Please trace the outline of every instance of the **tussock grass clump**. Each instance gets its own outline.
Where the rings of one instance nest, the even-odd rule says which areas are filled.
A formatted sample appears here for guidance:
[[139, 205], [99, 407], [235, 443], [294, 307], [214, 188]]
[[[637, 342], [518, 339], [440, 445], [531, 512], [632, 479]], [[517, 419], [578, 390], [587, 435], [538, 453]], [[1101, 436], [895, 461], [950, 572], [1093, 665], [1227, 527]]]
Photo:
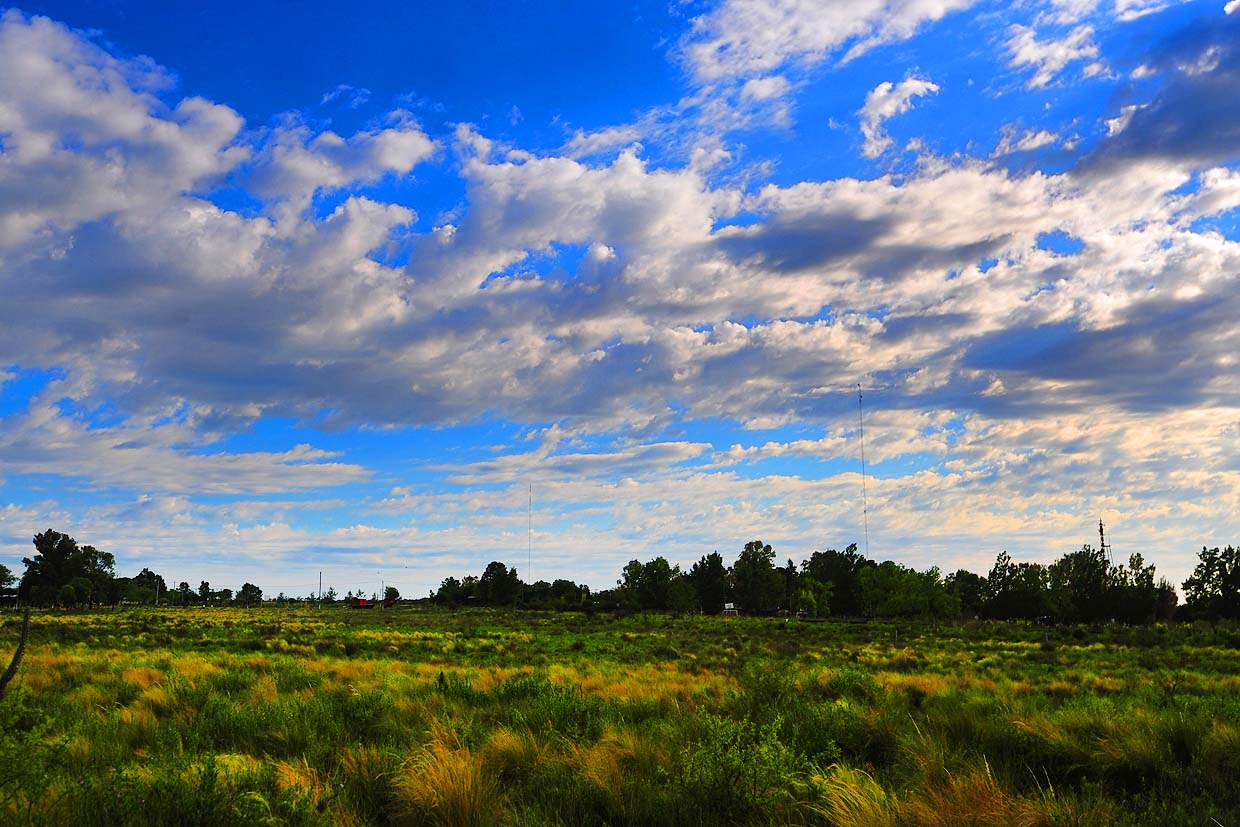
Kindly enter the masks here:
[[495, 776], [487, 770], [481, 758], [459, 744], [458, 739], [446, 730], [440, 728], [426, 749], [406, 763], [397, 774], [393, 783], [398, 818], [401, 823], [415, 825], [428, 823], [450, 827], [483, 827], [499, 823], [502, 804], [501, 792]]
[[886, 791], [867, 773], [861, 770], [835, 765], [830, 768], [825, 776], [816, 776], [813, 781], [823, 802], [815, 808], [827, 818], [833, 827], [894, 827], [898, 824], [896, 806], [890, 794]]

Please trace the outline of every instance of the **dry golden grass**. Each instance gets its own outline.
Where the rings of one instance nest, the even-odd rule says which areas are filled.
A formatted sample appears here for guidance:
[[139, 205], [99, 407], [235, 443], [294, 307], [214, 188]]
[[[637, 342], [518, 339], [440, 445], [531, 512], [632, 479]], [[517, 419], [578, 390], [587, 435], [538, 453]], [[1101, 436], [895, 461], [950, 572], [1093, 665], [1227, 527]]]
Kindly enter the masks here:
[[291, 793], [294, 797], [306, 799], [311, 807], [318, 809], [325, 801], [330, 793], [325, 779], [318, 770], [309, 766], [303, 759], [293, 763], [281, 761], [276, 764], [274, 774], [275, 784], [278, 790], [284, 793]]
[[822, 799], [822, 804], [815, 809], [827, 817], [832, 827], [895, 827], [897, 815], [893, 800], [870, 775], [861, 770], [836, 765], [830, 768], [826, 776], [815, 776], [812, 780]]
[[483, 764], [503, 778], [513, 777], [519, 778], [529, 776], [540, 763], [547, 759], [551, 751], [549, 745], [541, 742], [528, 730], [515, 730], [505, 727], [501, 727], [490, 734], [482, 750]]
[[1014, 796], [1006, 792], [994, 779], [987, 764], [980, 769], [975, 769], [959, 776], [954, 776], [944, 770], [918, 794], [900, 804], [900, 818], [904, 824], [921, 827], [1042, 827], [1052, 822], [1037, 803]]
[[500, 790], [494, 775], [487, 771], [480, 757], [460, 745], [457, 738], [442, 728], [437, 728], [432, 741], [421, 754], [411, 759], [396, 775], [393, 786], [401, 817], [407, 823], [414, 824], [429, 820], [444, 827], [484, 827], [498, 822], [502, 802]]

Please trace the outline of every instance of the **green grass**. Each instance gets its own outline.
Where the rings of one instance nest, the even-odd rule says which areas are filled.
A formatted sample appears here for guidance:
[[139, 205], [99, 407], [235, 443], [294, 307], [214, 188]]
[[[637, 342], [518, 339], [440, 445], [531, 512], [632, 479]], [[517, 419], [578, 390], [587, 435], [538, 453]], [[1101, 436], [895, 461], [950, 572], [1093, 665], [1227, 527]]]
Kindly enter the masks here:
[[[656, 616], [623, 618], [481, 611], [294, 609], [260, 608], [35, 614], [24, 667], [0, 707], [0, 824], [616, 825], [1240, 825], [1240, 634], [1230, 626], [1046, 629], [1007, 624], [907, 625]], [[0, 657], [14, 646], [21, 618], [0, 614]]]

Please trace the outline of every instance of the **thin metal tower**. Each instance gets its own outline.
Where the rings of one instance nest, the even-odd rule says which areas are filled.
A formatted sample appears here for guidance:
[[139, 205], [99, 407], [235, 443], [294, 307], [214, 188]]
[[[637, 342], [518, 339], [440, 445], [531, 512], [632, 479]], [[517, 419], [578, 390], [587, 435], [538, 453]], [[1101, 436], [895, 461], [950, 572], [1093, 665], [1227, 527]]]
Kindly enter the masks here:
[[1111, 546], [1106, 542], [1105, 535], [1105, 527], [1100, 517], [1099, 524], [1100, 548], [1105, 554], [1109, 565], [1114, 566], [1111, 551]]
[[527, 576], [531, 584], [533, 583], [532, 568], [532, 481], [529, 484], [529, 492], [527, 522]]
[[869, 557], [868, 523], [868, 502], [866, 488], [866, 471], [865, 456], [862, 393], [862, 387], [859, 382], [857, 386], [858, 396], [858, 416], [861, 453], [862, 486], [863, 504], [863, 521], [866, 556]]

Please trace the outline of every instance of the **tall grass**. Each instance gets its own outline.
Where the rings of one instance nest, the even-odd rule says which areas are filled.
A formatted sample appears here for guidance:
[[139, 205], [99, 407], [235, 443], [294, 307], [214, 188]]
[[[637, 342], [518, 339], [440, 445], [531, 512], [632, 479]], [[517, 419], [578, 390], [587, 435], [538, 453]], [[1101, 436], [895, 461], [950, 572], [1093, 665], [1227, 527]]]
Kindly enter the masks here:
[[[462, 613], [225, 610], [32, 615], [24, 666], [0, 704], [0, 824], [614, 825], [1159, 825], [1240, 824], [1240, 668], [1231, 639], [1217, 629], [1169, 629], [1131, 640], [1114, 630], [1034, 630], [1001, 624], [901, 628], [898, 647], [886, 626], [657, 617], [611, 618], [466, 612]], [[17, 643], [17, 623], [0, 624], [0, 652]]]

